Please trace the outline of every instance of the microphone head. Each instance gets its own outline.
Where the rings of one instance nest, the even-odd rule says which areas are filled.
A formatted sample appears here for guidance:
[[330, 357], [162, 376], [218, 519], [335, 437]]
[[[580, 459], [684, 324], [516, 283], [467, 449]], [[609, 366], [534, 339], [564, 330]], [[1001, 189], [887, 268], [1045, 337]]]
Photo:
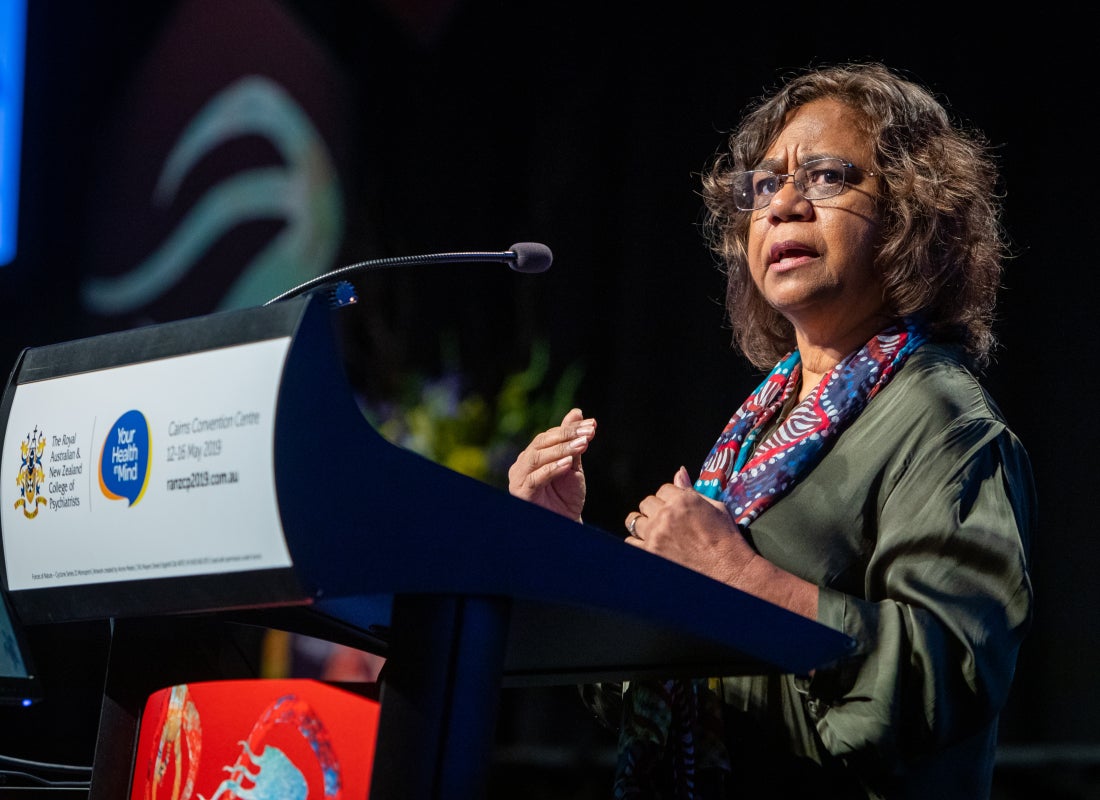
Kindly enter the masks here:
[[540, 273], [546, 271], [551, 265], [553, 256], [550, 248], [543, 244], [535, 242], [521, 242], [512, 245], [510, 251], [516, 256], [510, 265], [513, 270], [523, 273]]

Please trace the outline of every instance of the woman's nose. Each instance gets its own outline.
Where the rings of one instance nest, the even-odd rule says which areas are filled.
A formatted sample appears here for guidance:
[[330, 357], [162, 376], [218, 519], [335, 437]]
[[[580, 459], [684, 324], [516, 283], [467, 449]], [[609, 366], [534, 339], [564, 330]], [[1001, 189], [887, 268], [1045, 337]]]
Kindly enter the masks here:
[[786, 175], [767, 207], [768, 215], [780, 219], [795, 217], [801, 218], [812, 214], [813, 204], [804, 198], [791, 177]]

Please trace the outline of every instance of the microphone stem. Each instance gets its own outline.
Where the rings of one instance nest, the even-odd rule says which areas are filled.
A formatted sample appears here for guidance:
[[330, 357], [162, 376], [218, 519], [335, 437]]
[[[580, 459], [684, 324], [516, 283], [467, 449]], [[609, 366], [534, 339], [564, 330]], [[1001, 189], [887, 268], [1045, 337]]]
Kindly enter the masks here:
[[265, 306], [303, 293], [318, 286], [339, 280], [340, 276], [355, 271], [368, 268], [373, 270], [398, 266], [423, 265], [438, 263], [491, 262], [495, 261], [506, 262], [516, 260], [516, 253], [512, 251], [471, 251], [391, 257], [365, 261], [345, 266], [322, 274], [291, 289], [264, 303]]

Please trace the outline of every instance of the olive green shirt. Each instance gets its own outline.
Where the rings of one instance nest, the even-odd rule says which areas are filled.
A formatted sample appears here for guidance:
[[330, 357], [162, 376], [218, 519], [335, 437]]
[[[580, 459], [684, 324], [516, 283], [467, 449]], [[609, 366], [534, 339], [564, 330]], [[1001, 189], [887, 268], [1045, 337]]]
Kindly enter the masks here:
[[754, 676], [723, 679], [723, 697], [727, 713], [734, 797], [756, 796], [736, 790], [740, 781], [773, 793], [787, 782], [828, 795], [829, 781], [836, 780], [836, 796], [975, 800], [990, 795], [997, 721], [1013, 677], [1018, 649], [1032, 617], [1032, 590], [1026, 566], [1036, 507], [1028, 455], [978, 381], [943, 347], [923, 345], [841, 436], [814, 469], [748, 527], [747, 537], [767, 560], [820, 586], [818, 621], [847, 633], [860, 643], [859, 654], [849, 662], [816, 672], [812, 680], [790, 676]]

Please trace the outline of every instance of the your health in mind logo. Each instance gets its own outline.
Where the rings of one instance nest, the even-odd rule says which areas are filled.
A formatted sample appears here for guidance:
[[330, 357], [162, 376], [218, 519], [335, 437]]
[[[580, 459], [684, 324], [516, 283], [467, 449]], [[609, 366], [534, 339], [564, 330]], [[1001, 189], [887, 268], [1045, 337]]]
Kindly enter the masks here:
[[139, 410], [129, 410], [114, 423], [105, 439], [100, 459], [99, 480], [100, 489], [107, 498], [114, 500], [126, 499], [129, 507], [135, 505], [141, 498], [148, 484], [151, 442], [147, 420]]
[[20, 443], [21, 455], [21, 465], [16, 479], [20, 490], [20, 496], [15, 503], [15, 508], [22, 510], [25, 517], [31, 519], [37, 516], [40, 506], [47, 504], [47, 498], [43, 496], [41, 491], [45, 476], [43, 462], [46, 446], [46, 435], [36, 427], [32, 433], [28, 433], [27, 438]]

